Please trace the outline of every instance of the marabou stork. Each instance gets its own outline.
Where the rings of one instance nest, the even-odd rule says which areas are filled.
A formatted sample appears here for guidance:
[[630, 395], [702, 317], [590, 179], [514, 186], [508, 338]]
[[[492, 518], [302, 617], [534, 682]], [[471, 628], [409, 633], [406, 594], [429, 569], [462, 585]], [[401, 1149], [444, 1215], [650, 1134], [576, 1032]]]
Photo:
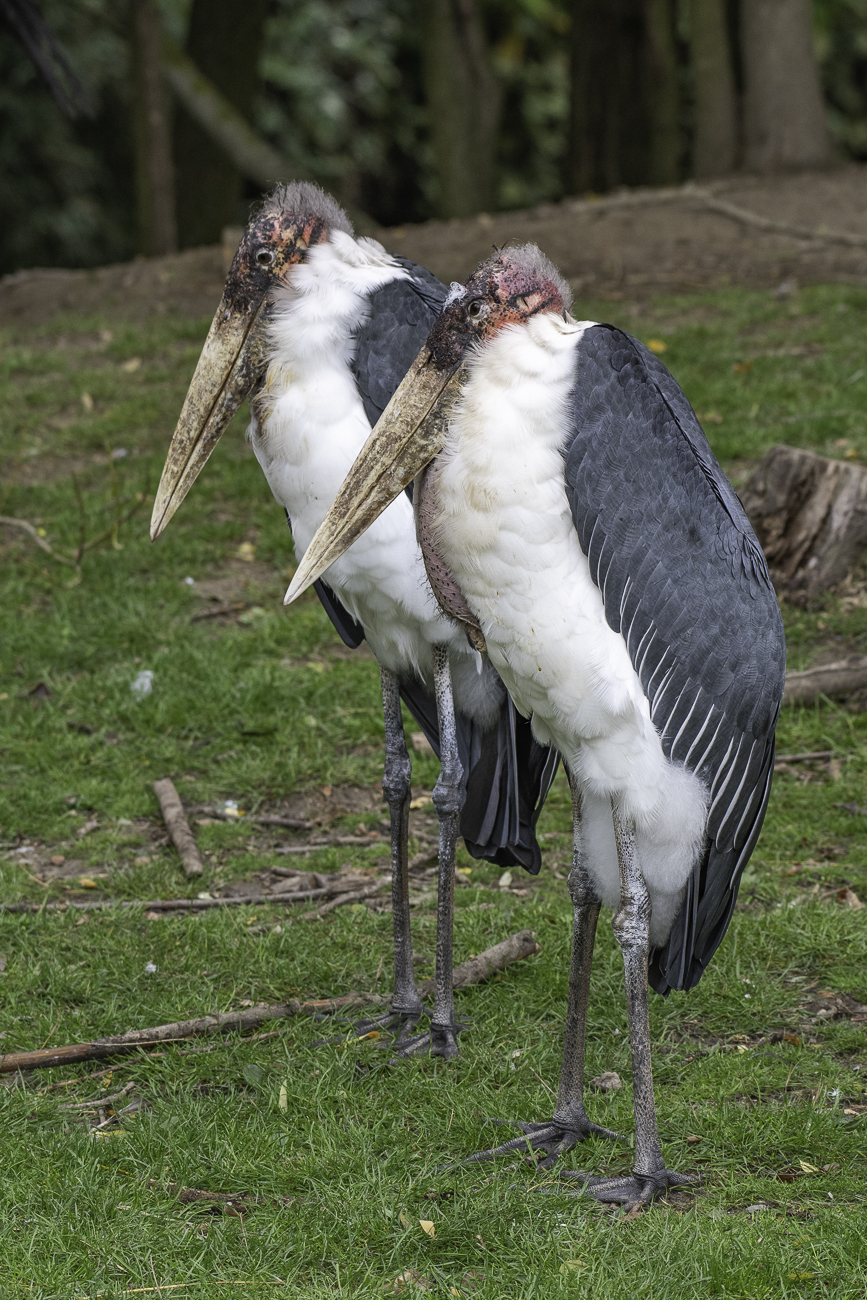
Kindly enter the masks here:
[[[426, 1048], [449, 1058], [458, 1052], [452, 990], [452, 921], [456, 838], [460, 829], [472, 855], [537, 872], [542, 859], [533, 827], [559, 761], [556, 753], [536, 743], [492, 667], [469, 642], [466, 632], [442, 616], [430, 589], [415, 536], [410, 499], [402, 496], [317, 585], [318, 596], [343, 640], [354, 648], [366, 638], [381, 666], [386, 752], [383, 788], [391, 812], [395, 977], [391, 1024], [399, 1026], [398, 1044], [403, 1055]], [[253, 416], [248, 435], [274, 496], [286, 511], [299, 559], [319, 526], [337, 489], [436, 318], [447, 290], [427, 270], [389, 254], [373, 239], [356, 239], [344, 211], [317, 186], [297, 182], [277, 189], [245, 231], [188, 393], [166, 461], [152, 516], [151, 536], [156, 539], [181, 504], [233, 414], [250, 393]], [[430, 1034], [412, 1034], [423, 1009], [415, 982], [409, 920], [407, 847], [411, 768], [401, 717], [401, 696], [441, 757], [442, 771], [432, 795], [440, 826], [436, 995]]]
[[558, 1102], [552, 1121], [520, 1125], [525, 1135], [474, 1159], [530, 1147], [547, 1164], [589, 1134], [612, 1136], [589, 1121], [583, 1105], [583, 1065], [591, 957], [600, 902], [614, 908], [614, 932], [624, 956], [636, 1126], [634, 1171], [628, 1178], [595, 1179], [576, 1174], [599, 1200], [644, 1204], [687, 1179], [665, 1168], [657, 1131], [651, 1076], [647, 984], [661, 993], [695, 986], [729, 925], [741, 876], [757, 840], [770, 791], [776, 725], [784, 677], [784, 639], [780, 613], [761, 550], [738, 498], [724, 476], [686, 398], [663, 364], [637, 340], [611, 326], [572, 319], [569, 286], [538, 249], [530, 245], [497, 252], [463, 286], [454, 284], [432, 332], [354, 467], [286, 595], [290, 600], [414, 477], [419, 540], [450, 578], [444, 608], [458, 595], [477, 622], [493, 664], [540, 743], [557, 746], [566, 764], [573, 794], [574, 860], [569, 879], [574, 918], [569, 1000]]

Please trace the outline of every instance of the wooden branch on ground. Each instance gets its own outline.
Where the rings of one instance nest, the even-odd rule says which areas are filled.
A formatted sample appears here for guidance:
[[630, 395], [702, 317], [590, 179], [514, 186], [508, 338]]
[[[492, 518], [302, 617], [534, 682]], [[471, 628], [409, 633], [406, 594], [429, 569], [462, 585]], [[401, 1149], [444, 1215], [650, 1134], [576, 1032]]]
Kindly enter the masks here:
[[163, 778], [153, 783], [153, 790], [157, 797], [168, 833], [179, 854], [187, 878], [203, 875], [204, 868], [200, 854], [178, 793], [170, 778]]
[[348, 891], [339, 895], [331, 901], [312, 912], [305, 913], [299, 918], [292, 918], [299, 920], [307, 920], [320, 919], [338, 907], [363, 900], [372, 896], [379, 891], [386, 885], [391, 883], [389, 877], [364, 888], [354, 891]]
[[814, 228], [803, 227], [763, 216], [721, 199], [710, 193], [696, 188], [692, 193], [691, 197], [699, 198], [705, 208], [729, 217], [739, 222], [767, 232], [781, 234], [809, 241], [840, 244], [851, 247], [862, 248], [867, 247], [867, 237], [847, 232], [830, 230], [824, 227]]
[[[340, 998], [301, 1002], [294, 999], [279, 1004], [262, 1004], [252, 1008], [170, 1023], [88, 1042], [0, 1056], [0, 1073], [64, 1065], [122, 1054], [171, 1041], [184, 1040], [195, 1036], [252, 1029], [269, 1020], [287, 1019], [299, 1015], [342, 1010], [355, 1005], [380, 1005], [390, 1001], [390, 995], [369, 995], [351, 993]], [[534, 932], [525, 930], [512, 936], [457, 967], [454, 972], [455, 989], [479, 983], [515, 962], [540, 951]], [[419, 989], [423, 997], [433, 993], [433, 979], [422, 982]]]
[[[162, 1183], [155, 1179], [147, 1179], [146, 1186], [150, 1189], [156, 1189], [168, 1196], [174, 1197], [181, 1204], [193, 1204], [202, 1203], [226, 1206], [231, 1212], [240, 1213], [251, 1205], [265, 1205], [269, 1203], [267, 1199], [250, 1193], [234, 1193], [212, 1192], [183, 1186], [172, 1182]], [[292, 1204], [296, 1198], [284, 1196], [273, 1198], [275, 1202]]]
[[[269, 904], [292, 904], [304, 902], [338, 893], [341, 899], [336, 906], [355, 900], [356, 894], [346, 892], [347, 879], [343, 877], [325, 887], [295, 891], [274, 892], [215, 898], [136, 900], [59, 901], [55, 902], [0, 904], [0, 912], [36, 912], [72, 910], [86, 912], [105, 910], [115, 907], [126, 909], [136, 907], [148, 911], [203, 911], [220, 907]], [[366, 897], [390, 884], [390, 877], [384, 877], [362, 891]]]
[[832, 697], [845, 696], [867, 686], [867, 656], [853, 655], [841, 661], [787, 674], [783, 697], [783, 705], [798, 702], [811, 702], [821, 695]]
[[766, 217], [720, 197], [711, 187], [697, 185], [692, 181], [679, 186], [640, 189], [597, 199], [567, 198], [558, 206], [576, 214], [585, 212], [598, 213], [604, 211], [682, 202], [696, 204], [745, 225], [770, 233], [780, 234], [808, 241], [836, 244], [859, 248], [867, 247], [867, 236], [822, 227], [809, 228]]

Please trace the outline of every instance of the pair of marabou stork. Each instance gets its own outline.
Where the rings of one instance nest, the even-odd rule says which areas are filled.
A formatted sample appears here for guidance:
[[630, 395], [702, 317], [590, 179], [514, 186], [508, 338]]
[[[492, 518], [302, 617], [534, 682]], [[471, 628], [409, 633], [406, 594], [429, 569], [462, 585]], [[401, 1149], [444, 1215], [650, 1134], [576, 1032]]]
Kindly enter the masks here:
[[[610, 905], [624, 960], [636, 1125], [634, 1170], [626, 1179], [581, 1179], [595, 1198], [640, 1205], [687, 1179], [665, 1167], [657, 1134], [650, 1059], [647, 981], [659, 992], [694, 987], [725, 932], [767, 806], [784, 669], [783, 627], [763, 555], [682, 391], [656, 357], [620, 329], [572, 318], [568, 285], [536, 247], [497, 251], [466, 284], [428, 294], [441, 309], [410, 368], [403, 332], [378, 328], [374, 264], [393, 282], [424, 275], [348, 234], [335, 213], [289, 211], [280, 196], [248, 230], [235, 264], [175, 439], [154, 513], [158, 532], [195, 478], [237, 396], [269, 368], [254, 405], [254, 446], [276, 495], [288, 507], [301, 560], [287, 600], [324, 575], [346, 611], [361, 624], [384, 668], [388, 773], [396, 728], [388, 720], [409, 661], [384, 658], [374, 624], [402, 589], [396, 572], [421, 574], [415, 544], [395, 560], [396, 508], [412, 527], [404, 491], [412, 484], [415, 529], [427, 578], [454, 637], [430, 638], [431, 657], [411, 662], [416, 681], [434, 680], [443, 764], [439, 790], [442, 862], [439, 949], [450, 942], [450, 872], [461, 789], [447, 688], [450, 668], [459, 710], [480, 728], [488, 804], [504, 796], [489, 773], [510, 763], [531, 797], [520, 806], [522, 846], [547, 786], [554, 751], [564, 757], [573, 795], [574, 859], [569, 879], [574, 925], [564, 1056], [555, 1116], [481, 1157], [530, 1148], [548, 1164], [588, 1135], [613, 1136], [589, 1121], [583, 1105], [583, 1068], [590, 967], [600, 904]], [[481, 665], [477, 690], [497, 695], [500, 717], [531, 719], [533, 747], [503, 744], [511, 733], [466, 692], [460, 670]], [[320, 305], [356, 294], [350, 267], [364, 268], [366, 303], [342, 335]], [[445, 977], [438, 983], [434, 1042], [454, 1045], [454, 1012], [445, 1024]], [[395, 799], [393, 841], [397, 905], [404, 825]], [[348, 467], [349, 443], [359, 438], [359, 407], [377, 426]], [[478, 837], [478, 848], [492, 858], [516, 842]], [[331, 440], [318, 479], [312, 469], [327, 426]], [[395, 906], [396, 991], [403, 922]]]

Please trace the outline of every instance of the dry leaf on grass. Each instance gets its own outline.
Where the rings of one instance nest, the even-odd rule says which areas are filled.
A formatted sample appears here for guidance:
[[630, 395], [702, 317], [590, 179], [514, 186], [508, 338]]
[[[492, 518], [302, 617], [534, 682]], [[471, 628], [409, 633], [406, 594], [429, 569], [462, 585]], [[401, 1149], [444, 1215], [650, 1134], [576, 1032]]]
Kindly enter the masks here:
[[436, 1234], [435, 1224], [431, 1221], [425, 1220], [419, 1220], [419, 1225], [426, 1234], [431, 1238], [435, 1238]]
[[619, 1075], [613, 1071], [607, 1071], [590, 1081], [590, 1086], [602, 1092], [610, 1092], [620, 1090], [623, 1086]]
[[845, 887], [837, 892], [836, 897], [838, 901], [857, 910], [864, 908], [865, 904], [862, 902], [851, 888]]
[[400, 1274], [395, 1279], [391, 1287], [393, 1293], [402, 1291], [408, 1287], [413, 1286], [424, 1291], [429, 1291], [433, 1289], [429, 1281], [422, 1275], [412, 1268], [409, 1268]]

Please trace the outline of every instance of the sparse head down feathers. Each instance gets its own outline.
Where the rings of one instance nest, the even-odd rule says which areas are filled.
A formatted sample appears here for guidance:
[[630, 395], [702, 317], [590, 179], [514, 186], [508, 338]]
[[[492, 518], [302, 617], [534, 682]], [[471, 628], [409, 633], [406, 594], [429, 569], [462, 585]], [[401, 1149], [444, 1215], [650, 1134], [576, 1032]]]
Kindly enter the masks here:
[[434, 364], [441, 370], [455, 365], [468, 349], [473, 350], [507, 326], [526, 324], [532, 317], [555, 314], [559, 317], [567, 316], [573, 302], [568, 282], [536, 245], [530, 243], [495, 250], [477, 269], [464, 285], [452, 284], [441, 314], [429, 336], [429, 345]]
[[573, 298], [569, 284], [558, 269], [542, 251], [533, 242], [521, 245], [507, 246], [496, 251], [481, 264], [476, 274], [494, 276], [501, 281], [520, 277], [529, 280], [546, 281], [555, 287], [562, 301], [564, 312], [571, 309]]
[[321, 221], [331, 230], [339, 230], [349, 235], [354, 236], [354, 229], [347, 215], [334, 198], [313, 182], [303, 181], [295, 181], [279, 185], [264, 201], [260, 213], [270, 215], [289, 215], [307, 218], [313, 217]]

